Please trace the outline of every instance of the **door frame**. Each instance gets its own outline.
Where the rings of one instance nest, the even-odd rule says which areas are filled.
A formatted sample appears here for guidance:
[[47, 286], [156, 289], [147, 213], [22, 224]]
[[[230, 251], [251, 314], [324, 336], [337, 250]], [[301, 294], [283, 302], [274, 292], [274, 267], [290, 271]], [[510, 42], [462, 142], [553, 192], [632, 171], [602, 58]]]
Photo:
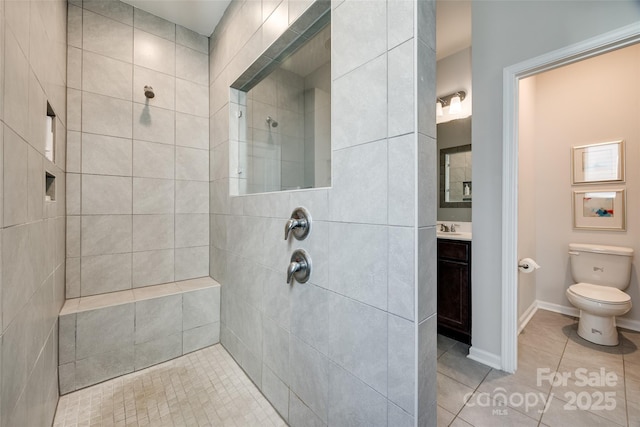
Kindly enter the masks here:
[[635, 23], [539, 56], [504, 68], [503, 73], [503, 128], [502, 161], [502, 284], [501, 360], [502, 370], [511, 373], [517, 370], [518, 306], [518, 271], [517, 266], [518, 226], [518, 132], [519, 80], [536, 74], [596, 56], [611, 51], [635, 44], [640, 42], [640, 26]]

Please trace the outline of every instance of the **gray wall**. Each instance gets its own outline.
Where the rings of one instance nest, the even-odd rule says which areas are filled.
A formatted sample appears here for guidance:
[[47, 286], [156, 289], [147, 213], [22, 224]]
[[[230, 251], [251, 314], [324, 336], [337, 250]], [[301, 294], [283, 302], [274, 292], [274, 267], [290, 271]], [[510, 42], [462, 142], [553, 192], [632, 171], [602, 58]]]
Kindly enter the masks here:
[[[374, 426], [436, 425], [435, 254], [436, 159], [435, 154], [435, 4], [431, 2], [379, 1], [337, 2], [332, 5], [332, 188], [230, 197], [230, 187], [237, 194], [238, 179], [235, 168], [229, 167], [230, 145], [238, 136], [227, 129], [230, 115], [229, 85], [284, 30], [274, 23], [285, 21], [291, 23], [311, 3], [306, 1], [262, 3], [234, 1], [211, 37], [210, 55], [212, 172], [211, 179], [211, 275], [222, 284], [221, 317], [221, 342], [291, 426], [354, 424]], [[300, 204], [308, 208], [314, 218], [313, 231], [306, 241], [283, 241], [283, 226], [291, 211]], [[295, 247], [307, 248], [315, 265], [310, 283], [286, 285], [285, 268]]]
[[[0, 142], [3, 154], [2, 190], [1, 229], [2, 254], [1, 295], [1, 355], [0, 426], [44, 426], [52, 423], [58, 397], [57, 376], [57, 314], [64, 301], [65, 159], [66, 1], [26, 1], [0, 1]], [[48, 100], [56, 115], [56, 137], [55, 164], [45, 158], [45, 128]], [[56, 201], [45, 201], [45, 170], [56, 176]]]
[[587, 1], [565, 2], [544, 1], [500, 2], [473, 2], [472, 18], [473, 38], [472, 67], [474, 94], [472, 136], [474, 143], [473, 191], [474, 195], [473, 217], [474, 227], [474, 244], [484, 249], [474, 252], [472, 277], [473, 287], [473, 347], [499, 357], [501, 349], [500, 335], [501, 323], [501, 312], [499, 308], [501, 299], [501, 213], [502, 127], [502, 68], [640, 20], [640, 6], [637, 1]]
[[[84, 2], [84, 8], [69, 4], [68, 65], [68, 142], [67, 265], [66, 298], [73, 298], [204, 276], [208, 274], [209, 194], [208, 119], [208, 38], [118, 1]], [[155, 98], [148, 100], [142, 91], [146, 84], [155, 89]]]

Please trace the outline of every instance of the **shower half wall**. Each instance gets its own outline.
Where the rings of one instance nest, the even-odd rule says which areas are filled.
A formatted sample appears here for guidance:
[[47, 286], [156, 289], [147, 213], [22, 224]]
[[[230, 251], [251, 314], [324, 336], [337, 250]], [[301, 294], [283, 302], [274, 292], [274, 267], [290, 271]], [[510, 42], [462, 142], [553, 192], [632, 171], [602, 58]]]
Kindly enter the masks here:
[[[334, 3], [332, 13], [332, 188], [234, 196], [229, 191], [239, 187], [238, 171], [228, 165], [236, 133], [229, 133], [229, 118], [238, 114], [229, 98], [229, 86], [287, 27], [310, 5], [322, 2], [296, 1], [267, 3], [233, 1], [212, 36], [210, 48], [211, 152], [211, 276], [222, 284], [221, 315], [221, 342], [291, 426], [354, 424], [372, 426], [434, 425], [436, 411], [435, 356], [435, 208], [436, 204], [435, 109], [434, 3], [428, 2], [363, 1]], [[284, 275], [293, 249], [303, 246], [313, 258], [314, 270], [309, 283], [288, 286]], [[283, 241], [284, 223], [296, 206], [305, 206], [314, 218], [312, 234], [304, 241]]]

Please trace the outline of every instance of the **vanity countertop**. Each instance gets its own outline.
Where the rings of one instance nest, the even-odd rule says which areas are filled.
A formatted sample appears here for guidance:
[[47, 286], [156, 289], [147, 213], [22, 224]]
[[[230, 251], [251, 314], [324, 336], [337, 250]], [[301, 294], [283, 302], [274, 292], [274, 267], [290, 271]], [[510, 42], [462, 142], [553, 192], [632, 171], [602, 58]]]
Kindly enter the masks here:
[[470, 232], [445, 232], [437, 231], [437, 238], [443, 239], [456, 240], [468, 241], [472, 241], [472, 233]]

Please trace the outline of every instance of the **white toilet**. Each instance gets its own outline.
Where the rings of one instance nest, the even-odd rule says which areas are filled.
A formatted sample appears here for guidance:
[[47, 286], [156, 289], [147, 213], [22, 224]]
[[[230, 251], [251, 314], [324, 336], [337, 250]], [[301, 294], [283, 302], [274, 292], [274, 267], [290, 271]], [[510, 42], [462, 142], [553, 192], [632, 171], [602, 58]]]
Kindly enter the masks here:
[[632, 305], [630, 296], [622, 291], [629, 286], [633, 253], [633, 249], [624, 247], [570, 243], [569, 249], [572, 277], [577, 283], [567, 289], [566, 294], [570, 302], [581, 311], [578, 328], [578, 335], [587, 340], [600, 345], [613, 346], [618, 345], [618, 335], [616, 327], [615, 316], [620, 316], [625, 314], [631, 309]]

